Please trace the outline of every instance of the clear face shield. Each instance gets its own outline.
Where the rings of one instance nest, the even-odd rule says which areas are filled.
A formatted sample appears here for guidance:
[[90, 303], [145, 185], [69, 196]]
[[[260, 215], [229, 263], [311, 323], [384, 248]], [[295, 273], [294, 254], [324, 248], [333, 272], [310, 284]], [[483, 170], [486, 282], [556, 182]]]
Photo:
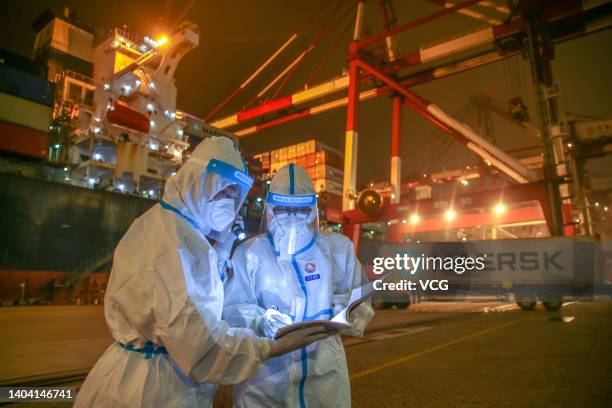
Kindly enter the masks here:
[[260, 229], [263, 232], [268, 232], [274, 244], [276, 251], [279, 252], [279, 256], [288, 255], [292, 255], [298, 252], [310, 243], [319, 227], [318, 218], [318, 214], [315, 194], [307, 195], [286, 195], [269, 192], [267, 198], [265, 210]]
[[253, 182], [251, 177], [239, 169], [227, 163], [215, 159], [211, 159], [206, 168], [208, 173], [204, 181], [205, 197], [209, 197], [201, 205], [204, 218], [206, 222], [208, 229], [205, 235], [212, 239], [222, 242], [225, 241], [232, 232], [231, 228], [241, 207], [246, 199]]

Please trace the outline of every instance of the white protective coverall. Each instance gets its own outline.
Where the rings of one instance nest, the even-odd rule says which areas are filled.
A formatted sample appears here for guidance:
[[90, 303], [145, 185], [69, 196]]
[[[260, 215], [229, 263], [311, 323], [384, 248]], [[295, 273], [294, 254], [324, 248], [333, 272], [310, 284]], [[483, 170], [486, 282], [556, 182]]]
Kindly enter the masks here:
[[[244, 380], [255, 373], [270, 352], [270, 341], [257, 336], [252, 330], [231, 328], [221, 318], [224, 299], [223, 273], [218, 266], [224, 264], [205, 236], [226, 237], [232, 222], [220, 231], [211, 230], [211, 225], [219, 225], [219, 219], [232, 221], [252, 183], [251, 177], [246, 174], [246, 167], [233, 143], [225, 137], [211, 137], [201, 142], [187, 162], [166, 182], [163, 200], [135, 220], [116, 248], [110, 279], [105, 297], [105, 317], [115, 342], [104, 353], [89, 374], [77, 396], [75, 407], [210, 407], [218, 384], [233, 384]], [[240, 195], [230, 207], [230, 214], [219, 209], [212, 198], [226, 191], [228, 187], [240, 187]]]
[[[223, 317], [232, 326], [251, 327], [261, 335], [271, 335], [263, 323], [271, 310], [285, 314], [294, 322], [329, 319], [345, 307], [352, 289], [360, 286], [364, 278], [351, 241], [342, 235], [318, 230], [316, 197], [311, 180], [302, 167], [290, 164], [277, 172], [270, 185], [265, 212], [267, 233], [258, 235], [239, 246], [232, 259], [233, 276], [226, 284], [226, 293]], [[345, 354], [339, 335], [334, 335], [293, 352], [266, 360], [262, 369], [256, 376], [233, 387], [233, 400], [236, 407], [347, 407], [351, 405], [349, 380]], [[355, 327], [350, 334], [360, 336], [374, 313], [369, 303], [364, 302], [350, 314]], [[286, 215], [274, 210], [292, 206], [301, 209], [303, 222], [288, 222]], [[312, 210], [305, 216], [304, 206]], [[286, 226], [298, 224], [294, 230]]]

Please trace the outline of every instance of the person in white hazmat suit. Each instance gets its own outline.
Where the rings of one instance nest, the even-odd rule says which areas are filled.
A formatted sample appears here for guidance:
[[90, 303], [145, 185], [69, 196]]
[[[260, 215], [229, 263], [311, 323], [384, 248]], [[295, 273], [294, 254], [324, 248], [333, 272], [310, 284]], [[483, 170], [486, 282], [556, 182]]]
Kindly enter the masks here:
[[256, 373], [263, 361], [270, 357], [297, 349], [315, 340], [327, 337], [320, 330], [308, 332], [306, 338], [293, 337], [287, 341], [272, 341], [257, 336], [252, 330], [231, 328], [221, 318], [224, 295], [223, 289], [225, 256], [234, 239], [230, 229], [252, 183], [240, 154], [228, 138], [212, 137], [201, 142], [187, 162], [166, 182], [163, 200], [135, 220], [116, 248], [109, 282], [105, 297], [105, 318], [115, 342], [104, 353], [89, 374], [76, 398], [75, 407], [210, 407], [218, 384], [237, 383]]
[[[223, 318], [232, 326], [252, 327], [258, 334], [273, 338], [279, 327], [295, 322], [330, 319], [347, 305], [352, 289], [361, 286], [365, 281], [351, 241], [342, 235], [318, 230], [317, 201], [311, 180], [303, 168], [290, 163], [278, 171], [271, 181], [262, 223], [267, 227], [267, 232], [254, 237], [238, 246], [232, 259], [233, 274], [226, 284]], [[233, 387], [233, 400], [236, 407], [347, 407], [351, 405], [349, 380], [345, 354], [339, 335], [334, 335], [295, 352], [266, 360], [263, 369], [254, 377]], [[350, 320], [354, 325], [348, 334], [360, 336], [374, 313], [369, 303], [365, 301], [351, 312]]]

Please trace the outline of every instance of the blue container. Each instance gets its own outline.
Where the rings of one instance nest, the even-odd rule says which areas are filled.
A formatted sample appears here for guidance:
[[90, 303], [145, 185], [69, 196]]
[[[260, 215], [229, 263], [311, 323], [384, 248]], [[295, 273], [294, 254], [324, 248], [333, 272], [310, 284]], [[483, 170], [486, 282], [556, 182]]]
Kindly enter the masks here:
[[44, 79], [46, 76], [46, 66], [21, 55], [12, 52], [4, 49], [0, 49], [0, 65], [5, 65], [22, 72], [30, 74], [30, 75]]
[[6, 93], [44, 105], [48, 106], [52, 106], [54, 98], [54, 85], [48, 81], [32, 75], [26, 72], [21, 71], [6, 65], [0, 65], [0, 92]]

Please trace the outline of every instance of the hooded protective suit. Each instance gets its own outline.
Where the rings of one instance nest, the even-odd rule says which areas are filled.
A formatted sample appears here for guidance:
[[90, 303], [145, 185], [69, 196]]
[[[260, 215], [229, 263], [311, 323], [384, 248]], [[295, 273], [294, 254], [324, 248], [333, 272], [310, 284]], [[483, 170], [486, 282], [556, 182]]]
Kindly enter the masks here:
[[[351, 241], [340, 234], [318, 231], [316, 197], [310, 178], [301, 167], [290, 164], [278, 171], [271, 183], [265, 210], [267, 233], [256, 236], [238, 247], [232, 259], [233, 276], [226, 284], [224, 319], [233, 326], [251, 327], [261, 335], [272, 336], [278, 328], [289, 321], [297, 322], [319, 319], [329, 319], [345, 307], [352, 289], [360, 286], [364, 278]], [[250, 379], [233, 387], [233, 400], [236, 407], [350, 407], [350, 386], [345, 354], [339, 335], [334, 335], [291, 353], [268, 359], [259, 373]], [[351, 318], [355, 326], [352, 335], [361, 335], [374, 313], [370, 305], [364, 302], [353, 311]]]
[[213, 236], [218, 240], [228, 239], [229, 226], [252, 183], [239, 153], [229, 139], [213, 137], [203, 140], [188, 161], [166, 182], [163, 200], [135, 220], [116, 248], [111, 275], [105, 297], [105, 318], [116, 342], [108, 348], [88, 375], [76, 399], [75, 407], [211, 407], [217, 384], [237, 383], [253, 375], [270, 352], [270, 341], [257, 336], [251, 330], [231, 328], [221, 318], [224, 297], [223, 286], [224, 273], [220, 268], [224, 263], [206, 236]]

